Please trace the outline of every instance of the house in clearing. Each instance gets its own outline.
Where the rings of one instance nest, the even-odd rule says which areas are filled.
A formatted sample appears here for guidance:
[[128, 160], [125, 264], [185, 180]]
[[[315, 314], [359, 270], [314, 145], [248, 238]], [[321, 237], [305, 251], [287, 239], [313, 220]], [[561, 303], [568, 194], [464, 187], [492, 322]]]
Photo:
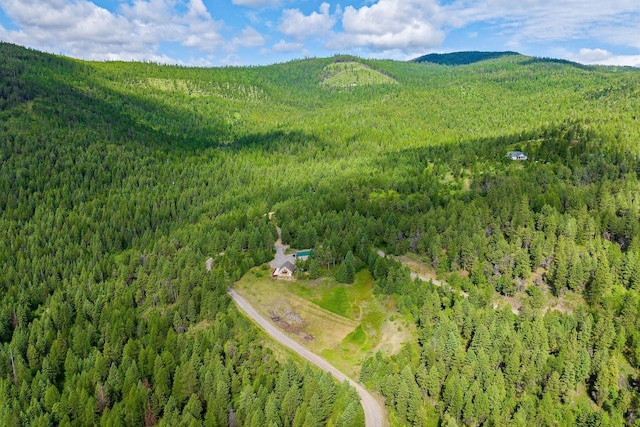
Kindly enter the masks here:
[[278, 279], [292, 279], [294, 271], [294, 265], [290, 261], [286, 261], [279, 267], [275, 268], [272, 274], [272, 277]]
[[512, 160], [519, 161], [521, 161], [528, 160], [528, 156], [524, 153], [519, 151], [511, 151], [507, 152], [507, 157]]

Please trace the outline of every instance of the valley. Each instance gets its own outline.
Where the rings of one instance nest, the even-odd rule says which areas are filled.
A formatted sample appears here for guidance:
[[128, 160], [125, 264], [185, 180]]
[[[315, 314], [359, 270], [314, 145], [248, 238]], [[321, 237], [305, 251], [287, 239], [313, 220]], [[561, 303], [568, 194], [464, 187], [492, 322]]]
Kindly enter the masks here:
[[[525, 426], [529, 425], [634, 426], [640, 418], [640, 136], [640, 72], [635, 68], [589, 66], [513, 53], [451, 54], [421, 62], [364, 59], [352, 56], [304, 59], [258, 67], [196, 68], [145, 63], [81, 61], [0, 42], [0, 332], [0, 425], [130, 425], [363, 426], [366, 418], [357, 391], [276, 344], [235, 306], [227, 292], [230, 287], [301, 347], [317, 354], [381, 399], [390, 426]], [[278, 237], [282, 248], [314, 249], [305, 262], [296, 262], [292, 280], [272, 280], [270, 264]], [[510, 160], [508, 152], [521, 152], [527, 160]]]

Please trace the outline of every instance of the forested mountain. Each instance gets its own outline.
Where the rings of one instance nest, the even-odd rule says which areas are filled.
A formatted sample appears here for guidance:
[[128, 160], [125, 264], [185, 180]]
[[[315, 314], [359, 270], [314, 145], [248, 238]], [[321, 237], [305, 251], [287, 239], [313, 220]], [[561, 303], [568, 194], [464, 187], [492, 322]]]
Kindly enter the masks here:
[[412, 60], [412, 62], [421, 63], [425, 62], [443, 65], [465, 65], [511, 55], [520, 55], [516, 52], [509, 51], [501, 52], [463, 51], [465, 52], [456, 52], [441, 54], [435, 53], [421, 56]]
[[[363, 425], [363, 416], [354, 390], [266, 346], [262, 337], [229, 303], [226, 288], [250, 269], [272, 259], [276, 230], [267, 213], [273, 211], [285, 242], [299, 248], [316, 248], [314, 259], [332, 275], [346, 256], [373, 273], [378, 294], [392, 295], [401, 310], [416, 322], [419, 338], [394, 356], [373, 355], [362, 362], [360, 380], [383, 395], [394, 425], [636, 425], [640, 403], [640, 181], [640, 72], [630, 68], [586, 67], [511, 54], [459, 67], [350, 58], [309, 59], [263, 67], [201, 69], [143, 63], [83, 62], [0, 43], [0, 425], [247, 425]], [[410, 278], [407, 268], [377, 254], [378, 248], [392, 254], [414, 253], [453, 287], [465, 290], [469, 297]], [[509, 161], [506, 152], [525, 151], [529, 161]], [[523, 304], [515, 313], [501, 303], [515, 300]], [[211, 272], [204, 268], [208, 257], [214, 258]]]

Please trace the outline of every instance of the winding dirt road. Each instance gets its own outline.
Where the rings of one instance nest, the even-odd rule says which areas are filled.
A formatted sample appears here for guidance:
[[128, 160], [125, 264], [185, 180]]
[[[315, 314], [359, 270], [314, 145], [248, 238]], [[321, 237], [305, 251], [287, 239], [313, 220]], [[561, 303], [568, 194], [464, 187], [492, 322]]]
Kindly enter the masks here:
[[[465, 298], [469, 298], [469, 293], [462, 290], [456, 290], [449, 286], [447, 282], [432, 278], [420, 275], [410, 270], [410, 275], [411, 279], [418, 279], [425, 282], [430, 282], [434, 285], [442, 288], [450, 292], [457, 293]], [[520, 315], [520, 304], [514, 301], [508, 297], [502, 297], [505, 303], [510, 307], [513, 314]], [[377, 254], [381, 257], [389, 257], [401, 262], [401, 264], [407, 266], [400, 260], [394, 256], [385, 254], [385, 252], [381, 250], [377, 250]], [[494, 309], [496, 309], [500, 306], [496, 303], [494, 303]]]
[[365, 417], [365, 423], [366, 427], [382, 427], [387, 425], [385, 411], [378, 401], [364, 388], [337, 369], [323, 358], [310, 351], [286, 335], [274, 325], [263, 317], [242, 297], [233, 290], [229, 289], [229, 294], [241, 310], [269, 334], [276, 341], [292, 350], [305, 359], [327, 372], [333, 375], [338, 381], [342, 382], [346, 380], [356, 389], [360, 397]]
[[[430, 282], [434, 285], [439, 287], [443, 287], [445, 289], [450, 292], [458, 292], [462, 297], [468, 298], [469, 294], [466, 292], [461, 290], [457, 291], [452, 288], [445, 282], [434, 278], [430, 278], [425, 276], [420, 275], [410, 270], [410, 276], [412, 280], [417, 278], [422, 281], [426, 282]], [[381, 250], [378, 250], [377, 253], [381, 258], [390, 257], [397, 260], [397, 258], [391, 255], [384, 254], [386, 253]]]

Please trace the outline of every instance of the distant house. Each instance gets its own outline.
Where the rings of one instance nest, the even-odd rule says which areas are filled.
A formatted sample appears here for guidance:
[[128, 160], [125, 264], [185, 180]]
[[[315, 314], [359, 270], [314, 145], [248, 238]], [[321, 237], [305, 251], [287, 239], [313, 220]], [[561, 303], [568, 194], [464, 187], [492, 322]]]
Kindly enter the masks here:
[[524, 153], [519, 151], [511, 151], [507, 152], [507, 157], [512, 160], [519, 161], [521, 161], [528, 160], [528, 156]]
[[279, 267], [275, 268], [272, 274], [272, 277], [278, 279], [292, 279], [294, 271], [294, 265], [290, 261], [286, 261]]

